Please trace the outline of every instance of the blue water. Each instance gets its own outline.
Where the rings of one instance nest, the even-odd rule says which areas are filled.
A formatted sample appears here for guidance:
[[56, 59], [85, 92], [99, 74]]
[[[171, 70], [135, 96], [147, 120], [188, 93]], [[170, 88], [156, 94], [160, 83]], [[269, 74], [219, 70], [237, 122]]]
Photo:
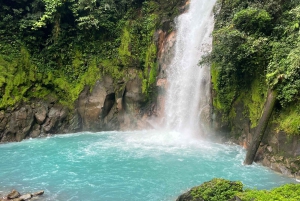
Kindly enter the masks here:
[[58, 200], [62, 201], [75, 200], [135, 201], [144, 201], [175, 200], [177, 196], [192, 187], [216, 177], [220, 177], [231, 180], [240, 180], [248, 187], [255, 187], [259, 189], [269, 189], [285, 183], [294, 182], [294, 180], [284, 177], [258, 165], [248, 166], [243, 166], [242, 163], [246, 152], [238, 146], [212, 143], [186, 137], [180, 133], [159, 131], [139, 131], [137, 132], [118, 132], [84, 133], [52, 136], [46, 138], [25, 140], [19, 143], [0, 144], [0, 195], [14, 188], [23, 193], [45, 190], [44, 200]]

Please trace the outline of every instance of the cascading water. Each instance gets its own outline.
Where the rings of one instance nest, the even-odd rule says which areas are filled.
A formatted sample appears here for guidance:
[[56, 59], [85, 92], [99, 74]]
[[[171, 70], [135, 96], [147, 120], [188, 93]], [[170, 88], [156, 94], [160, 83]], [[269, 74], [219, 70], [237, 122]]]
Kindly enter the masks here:
[[209, 107], [209, 99], [210, 95], [209, 84], [210, 81], [209, 66], [198, 66], [198, 63], [202, 56], [211, 50], [211, 45], [212, 41], [211, 34], [214, 26], [212, 10], [216, 0], [191, 0], [188, 12], [185, 13], [179, 16], [176, 21], [177, 28], [175, 50], [173, 58], [167, 72], [168, 80], [168, 85], [165, 110], [165, 115], [167, 128], [185, 132], [196, 131], [198, 132], [201, 127], [200, 122], [200, 116], [203, 109]]

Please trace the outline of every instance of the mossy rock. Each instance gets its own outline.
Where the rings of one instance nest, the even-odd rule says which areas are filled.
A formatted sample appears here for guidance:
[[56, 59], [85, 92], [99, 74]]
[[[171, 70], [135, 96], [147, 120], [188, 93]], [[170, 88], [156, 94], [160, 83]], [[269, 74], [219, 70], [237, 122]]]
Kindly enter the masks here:
[[223, 179], [217, 178], [215, 178], [210, 181], [206, 182], [205, 182], [199, 186], [193, 188], [187, 192], [181, 195], [177, 198], [177, 201], [225, 201], [233, 199], [238, 192], [242, 192], [243, 190], [243, 185], [241, 182], [237, 181], [231, 181]]

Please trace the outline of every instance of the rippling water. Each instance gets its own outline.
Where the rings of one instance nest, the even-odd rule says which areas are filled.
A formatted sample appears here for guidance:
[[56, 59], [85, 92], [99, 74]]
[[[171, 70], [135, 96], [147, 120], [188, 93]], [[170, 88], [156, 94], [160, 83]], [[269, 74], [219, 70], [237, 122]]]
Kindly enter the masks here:
[[23, 193], [39, 190], [45, 190], [45, 200], [85, 200], [126, 201], [175, 200], [179, 194], [196, 185], [216, 177], [220, 177], [231, 180], [240, 180], [248, 187], [252, 187], [269, 189], [295, 180], [283, 177], [259, 165], [247, 166], [241, 165], [246, 152], [238, 146], [212, 143], [185, 137], [179, 133], [162, 131], [138, 131], [136, 132], [115, 132], [85, 133], [62, 135], [38, 139], [25, 140], [19, 143], [12, 143], [0, 145], [0, 194], [15, 188]]

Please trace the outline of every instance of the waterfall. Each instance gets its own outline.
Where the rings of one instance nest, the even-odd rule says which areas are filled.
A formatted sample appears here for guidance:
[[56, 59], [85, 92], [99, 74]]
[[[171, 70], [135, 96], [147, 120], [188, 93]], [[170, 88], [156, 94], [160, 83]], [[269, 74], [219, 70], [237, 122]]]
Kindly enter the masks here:
[[203, 110], [209, 108], [210, 90], [210, 77], [209, 66], [198, 66], [199, 61], [203, 55], [210, 51], [211, 51], [212, 41], [211, 33], [212, 33], [214, 22], [212, 10], [216, 0], [191, 0], [188, 12], [181, 14], [176, 20], [176, 40], [174, 56], [170, 64], [167, 69], [168, 89], [167, 88], [165, 111], [165, 120], [167, 128], [174, 130], [188, 132], [194, 131], [198, 132], [204, 129], [201, 123], [201, 118]]

